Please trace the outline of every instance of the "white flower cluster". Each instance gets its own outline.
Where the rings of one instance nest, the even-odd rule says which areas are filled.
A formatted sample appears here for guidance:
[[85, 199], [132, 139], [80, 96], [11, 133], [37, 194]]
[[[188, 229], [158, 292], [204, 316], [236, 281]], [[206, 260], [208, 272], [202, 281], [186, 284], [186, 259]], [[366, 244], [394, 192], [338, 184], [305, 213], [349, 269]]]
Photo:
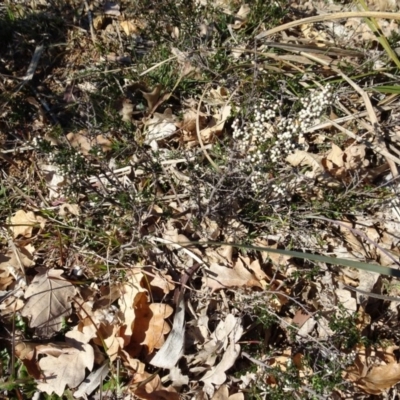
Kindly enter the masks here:
[[254, 121], [240, 127], [240, 119], [235, 119], [232, 124], [233, 132], [233, 137], [236, 141], [236, 149], [244, 155], [243, 160], [244, 168], [252, 171], [250, 178], [253, 190], [257, 189], [260, 180], [264, 176], [262, 168], [266, 161], [265, 158], [267, 154], [262, 149], [263, 145], [269, 140], [274, 139], [274, 126], [271, 121], [275, 118], [281, 104], [276, 103], [269, 108], [265, 100], [261, 100], [259, 104], [255, 106], [253, 113]]
[[[282, 105], [278, 102], [272, 105], [264, 100], [259, 103], [254, 109], [253, 116], [253, 122], [240, 126], [240, 119], [235, 119], [232, 126], [233, 130], [233, 137], [236, 142], [236, 149], [243, 154], [243, 162], [247, 171], [251, 173], [252, 190], [257, 190], [261, 181], [265, 181], [265, 166], [269, 161], [275, 163], [282, 160], [304, 142], [304, 134], [307, 129], [319, 123], [319, 119], [326, 108], [332, 102], [332, 96], [331, 87], [328, 85], [322, 89], [313, 91], [308, 98], [301, 99], [302, 109], [293, 117], [283, 117], [278, 120], [278, 112]], [[273, 188], [275, 193], [282, 196], [288, 195], [285, 184], [276, 184]], [[268, 141], [272, 142], [276, 140], [272, 146]]]
[[[254, 107], [254, 121], [239, 128], [240, 120], [235, 118], [232, 125], [233, 131], [233, 138], [238, 140], [238, 151], [248, 151], [262, 143], [267, 139], [272, 138], [272, 127], [269, 121], [274, 119], [279, 108], [279, 104], [276, 104], [269, 108], [265, 100], [261, 100], [259, 104]], [[251, 160], [251, 157], [248, 159]], [[248, 155], [252, 156], [252, 154]]]
[[330, 85], [328, 85], [319, 91], [313, 91], [310, 96], [301, 100], [302, 108], [299, 112], [296, 117], [288, 118], [282, 118], [277, 125], [276, 141], [274, 147], [270, 150], [271, 154], [271, 161], [276, 162], [291, 153], [304, 139], [304, 132], [309, 128], [320, 123], [320, 118], [326, 107], [330, 105], [332, 98], [332, 94]]

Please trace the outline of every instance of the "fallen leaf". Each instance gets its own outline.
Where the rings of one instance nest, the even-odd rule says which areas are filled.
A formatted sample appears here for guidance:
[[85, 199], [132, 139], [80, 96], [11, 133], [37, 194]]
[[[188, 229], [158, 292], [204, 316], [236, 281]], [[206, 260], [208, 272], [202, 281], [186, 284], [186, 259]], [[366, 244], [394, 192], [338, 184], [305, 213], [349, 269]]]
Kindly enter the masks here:
[[170, 369], [174, 367], [183, 355], [184, 345], [184, 335], [185, 331], [184, 327], [185, 307], [183, 299], [182, 299], [177, 309], [174, 317], [173, 326], [171, 331], [167, 339], [163, 345], [157, 353], [150, 362], [150, 364], [160, 368]]
[[[355, 349], [356, 355], [354, 363], [343, 372], [344, 379], [353, 382], [365, 392], [371, 394], [378, 395], [397, 384], [400, 380], [400, 364], [396, 362], [397, 357], [392, 352], [397, 349], [397, 346], [391, 346], [385, 349], [379, 349], [375, 350], [364, 346], [357, 346]], [[371, 365], [370, 360], [374, 359], [374, 365]], [[377, 364], [380, 360], [381, 364]]]
[[106, 19], [105, 15], [97, 15], [93, 20], [93, 27], [95, 30], [99, 30], [104, 29], [105, 25]]
[[154, 278], [150, 280], [150, 285], [152, 288], [161, 289], [161, 290], [163, 294], [167, 294], [174, 290], [175, 286], [171, 276], [154, 270], [153, 273], [155, 274]]
[[219, 385], [223, 384], [226, 380], [226, 376], [225, 371], [232, 367], [240, 353], [240, 345], [236, 344], [232, 342], [228, 347], [223, 355], [222, 359], [218, 365], [214, 367], [201, 378], [201, 381], [204, 382], [204, 389], [206, 393], [210, 396], [212, 396], [214, 392], [214, 385]]
[[63, 319], [72, 313], [71, 299], [75, 294], [75, 287], [61, 276], [64, 271], [52, 269], [50, 270], [41, 267], [37, 269], [39, 273], [35, 277], [26, 290], [25, 297], [28, 300], [21, 313], [24, 316], [30, 316], [29, 327], [35, 327], [38, 335], [44, 337], [48, 337], [61, 329], [62, 325]]
[[172, 382], [172, 386], [176, 388], [179, 388], [185, 385], [189, 385], [189, 378], [187, 375], [183, 375], [181, 369], [178, 367], [172, 367], [174, 368], [170, 368], [169, 376], [169, 380]]
[[122, 121], [127, 122], [131, 122], [133, 113], [135, 108], [132, 102], [129, 98], [122, 98], [124, 99], [119, 99], [116, 103], [116, 108], [118, 112], [118, 114], [122, 117]]
[[103, 340], [106, 346], [106, 352], [109, 357], [111, 362], [115, 361], [124, 345], [124, 339], [118, 335], [120, 335], [121, 327], [117, 324], [111, 324], [103, 322], [98, 328], [99, 333], [98, 336], [99, 336], [97, 340], [94, 340], [94, 343], [101, 342], [100, 338]]
[[[78, 331], [71, 331], [66, 333], [66, 341], [67, 346], [60, 348], [60, 354], [56, 356], [49, 354], [39, 360], [39, 365], [42, 371], [45, 381], [37, 383], [38, 389], [48, 394], [56, 393], [58, 396], [62, 396], [66, 386], [73, 388], [77, 387], [85, 378], [85, 368], [91, 371], [94, 364], [94, 352], [92, 346], [86, 343], [84, 339], [84, 335]], [[38, 346], [37, 349], [40, 354], [46, 354], [45, 350]]]
[[172, 307], [166, 304], [157, 303], [153, 303], [148, 306], [148, 311], [144, 308], [142, 308], [136, 317], [134, 324], [134, 332], [139, 330], [145, 326], [149, 326], [145, 332], [145, 337], [141, 344], [147, 346], [148, 352], [150, 355], [155, 349], [159, 349], [164, 343], [165, 339], [165, 335], [169, 333], [171, 329], [169, 325], [165, 320], [173, 313]]
[[121, 27], [127, 36], [134, 35], [139, 35], [142, 30], [146, 27], [146, 23], [142, 20], [134, 19], [130, 20], [126, 20], [120, 22]]
[[78, 388], [73, 394], [75, 398], [79, 398], [84, 397], [91, 394], [98, 386], [102, 384], [109, 373], [109, 369], [108, 362], [106, 362], [95, 371], [94, 371], [82, 382]]
[[221, 385], [219, 389], [215, 393], [212, 398], [212, 400], [244, 400], [244, 394], [242, 393], [236, 393], [232, 395], [229, 396], [229, 390], [227, 385]]
[[112, 143], [102, 135], [98, 135], [93, 139], [88, 137], [88, 132], [84, 130], [80, 130], [82, 131], [75, 133], [70, 132], [66, 136], [72, 147], [73, 147], [80, 152], [85, 156], [89, 155], [91, 150], [95, 147], [99, 148], [104, 152], [111, 150]]
[[[179, 400], [180, 398], [179, 394], [175, 390], [172, 386], [167, 388], [162, 385], [160, 377], [157, 374], [152, 377], [149, 373], [145, 372], [141, 374], [135, 374], [134, 378], [130, 384], [137, 384], [138, 386], [134, 393], [139, 399], [148, 400]], [[144, 382], [147, 381], [144, 385], [140, 382]]]
[[151, 111], [153, 110], [159, 101], [161, 97], [161, 93], [162, 85], [158, 84], [150, 91], [146, 91], [140, 90], [147, 102], [148, 106], [148, 110]]
[[235, 20], [233, 25], [233, 29], [239, 29], [243, 27], [246, 23], [248, 14], [250, 13], [250, 6], [247, 4], [243, 4], [238, 11], [235, 16]]
[[165, 340], [164, 336], [170, 331], [170, 325], [164, 320], [173, 313], [173, 308], [165, 304], [154, 303], [150, 304], [146, 293], [139, 293], [136, 297], [134, 310], [135, 316], [132, 327], [132, 333], [130, 343], [126, 348], [126, 351], [133, 357], [139, 356], [143, 350], [147, 354], [151, 354], [154, 350], [159, 348], [163, 345]]
[[71, 204], [65, 203], [60, 206], [59, 213], [60, 216], [66, 216], [69, 214], [76, 215], [74, 216], [79, 216], [80, 214], [80, 209], [78, 205], [76, 204]]
[[49, 192], [49, 198], [54, 199], [60, 197], [61, 188], [65, 185], [67, 181], [65, 177], [62, 173], [59, 167], [52, 165], [44, 164], [40, 164], [40, 168], [44, 175]]
[[18, 210], [10, 219], [10, 224], [13, 225], [11, 229], [13, 233], [13, 237], [16, 238], [19, 236], [22, 236], [26, 238], [31, 238], [33, 229], [37, 224], [38, 226], [38, 221], [34, 213], [30, 211], [26, 212], [23, 210]]
[[173, 121], [172, 115], [166, 110], [163, 114], [158, 113], [154, 113], [153, 117], [147, 121], [146, 126], [147, 127], [145, 143], [149, 144], [154, 141], [164, 140], [172, 136], [176, 133], [177, 129], [176, 125]]
[[15, 344], [15, 355], [21, 360], [31, 376], [36, 379], [39, 379], [41, 375], [39, 367], [36, 358], [36, 347], [41, 343], [29, 342], [20, 342]]
[[262, 288], [262, 286], [258, 279], [249, 271], [244, 267], [242, 263], [235, 263], [233, 268], [224, 267], [214, 263], [211, 264], [206, 276], [203, 280], [208, 287], [212, 289], [213, 292], [219, 289], [229, 287], [257, 287]]
[[391, 363], [388, 364], [371, 368], [367, 375], [359, 380], [359, 381], [356, 383], [368, 393], [377, 395], [382, 393], [386, 390], [397, 384], [400, 380], [400, 363]]
[[290, 154], [286, 157], [286, 161], [290, 164], [295, 167], [302, 166], [307, 166], [311, 167], [311, 172], [304, 174], [309, 177], [314, 178], [319, 174], [321, 174], [324, 170], [323, 166], [321, 162], [322, 156], [314, 154], [301, 150], [296, 150], [294, 153]]
[[127, 272], [125, 283], [120, 288], [120, 297], [118, 301], [119, 306], [124, 318], [124, 329], [122, 337], [123, 337], [126, 345], [130, 343], [132, 332], [133, 324], [136, 317], [136, 307], [140, 302], [141, 294], [144, 294], [147, 302], [147, 295], [146, 297], [147, 290], [142, 287], [141, 283], [144, 276], [142, 268], [133, 268]]

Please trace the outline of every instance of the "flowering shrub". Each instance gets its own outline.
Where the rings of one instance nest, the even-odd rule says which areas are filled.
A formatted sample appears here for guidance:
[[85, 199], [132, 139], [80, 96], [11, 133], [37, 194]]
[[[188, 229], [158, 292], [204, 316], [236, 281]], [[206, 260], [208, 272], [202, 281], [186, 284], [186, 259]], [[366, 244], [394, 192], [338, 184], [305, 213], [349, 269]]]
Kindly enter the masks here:
[[[237, 151], [243, 155], [242, 162], [247, 172], [251, 174], [252, 189], [256, 191], [262, 181], [265, 181], [265, 166], [271, 162], [275, 164], [281, 161], [288, 155], [305, 143], [304, 135], [307, 129], [318, 124], [323, 113], [332, 101], [332, 92], [329, 84], [319, 91], [312, 91], [309, 97], [301, 99], [302, 108], [294, 117], [284, 117], [280, 115], [282, 104], [278, 103], [272, 104], [264, 100], [254, 107], [252, 122], [241, 124], [239, 117], [233, 121], [233, 135]], [[275, 185], [274, 189], [279, 194], [285, 194], [284, 189], [279, 185]]]

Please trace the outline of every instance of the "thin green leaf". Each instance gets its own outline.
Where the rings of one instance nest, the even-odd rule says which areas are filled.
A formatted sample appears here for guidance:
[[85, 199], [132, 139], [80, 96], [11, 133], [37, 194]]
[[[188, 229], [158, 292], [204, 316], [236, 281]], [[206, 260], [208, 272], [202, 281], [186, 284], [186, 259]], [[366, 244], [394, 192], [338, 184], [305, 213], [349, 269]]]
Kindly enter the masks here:
[[279, 249], [274, 249], [266, 247], [256, 246], [243, 244], [219, 242], [191, 242], [189, 243], [179, 243], [180, 246], [185, 247], [189, 247], [195, 244], [211, 246], [220, 246], [225, 245], [243, 249], [273, 253], [303, 259], [330, 264], [337, 265], [359, 269], [377, 273], [383, 275], [398, 277], [400, 278], [400, 271], [393, 268], [380, 266], [380, 265], [373, 264], [340, 258], [326, 256], [303, 252]]

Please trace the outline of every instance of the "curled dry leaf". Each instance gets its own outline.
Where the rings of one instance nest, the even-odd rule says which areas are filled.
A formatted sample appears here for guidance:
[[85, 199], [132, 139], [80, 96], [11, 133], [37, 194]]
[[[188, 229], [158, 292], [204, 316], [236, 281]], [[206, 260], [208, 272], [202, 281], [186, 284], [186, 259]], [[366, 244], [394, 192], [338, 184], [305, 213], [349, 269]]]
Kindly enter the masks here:
[[[34, 266], [33, 255], [35, 250], [32, 245], [28, 245], [24, 247], [16, 247], [14, 251], [10, 251], [5, 254], [0, 254], [0, 291], [2, 286], [1, 279], [11, 275], [16, 279], [23, 277], [23, 271], [20, 269], [23, 267], [28, 268]], [[3, 282], [6, 283], [7, 279]]]
[[[217, 356], [227, 349], [230, 343], [237, 343], [243, 334], [243, 327], [240, 319], [229, 313], [224, 320], [219, 322], [214, 332], [210, 336], [209, 340], [205, 342], [203, 349], [197, 353], [193, 359], [192, 364], [205, 364], [210, 367], [214, 366], [217, 360]], [[202, 318], [202, 322], [208, 326], [208, 318]], [[192, 367], [190, 371], [194, 371]]]
[[231, 114], [231, 106], [227, 105], [221, 107], [221, 109], [216, 112], [211, 118], [206, 128], [200, 131], [201, 136], [204, 142], [207, 143], [211, 142], [211, 141], [215, 135], [219, 135], [224, 129], [225, 123]]
[[73, 285], [62, 277], [63, 270], [48, 270], [45, 268], [38, 268], [38, 273], [26, 290], [25, 297], [28, 300], [21, 313], [25, 317], [31, 316], [29, 323], [30, 327], [35, 327], [38, 335], [44, 337], [49, 337], [61, 329], [63, 319], [71, 314], [72, 308], [70, 299], [75, 295], [75, 289]]
[[154, 109], [159, 101], [160, 101], [162, 96], [161, 95], [162, 85], [158, 84], [150, 91], [148, 91], [140, 90], [147, 102], [148, 106], [148, 110], [150, 111], [154, 110]]

